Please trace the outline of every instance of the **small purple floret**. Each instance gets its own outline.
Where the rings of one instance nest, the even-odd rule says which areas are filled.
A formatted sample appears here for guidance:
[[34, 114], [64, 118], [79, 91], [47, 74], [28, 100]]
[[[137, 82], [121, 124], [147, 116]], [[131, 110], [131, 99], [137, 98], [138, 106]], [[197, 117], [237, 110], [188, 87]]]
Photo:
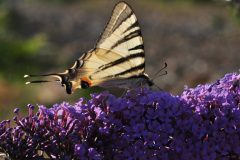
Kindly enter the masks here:
[[32, 110], [34, 110], [35, 107], [33, 106], [35, 105], [29, 104], [28, 103], [27, 107]]
[[15, 114], [18, 114], [20, 110], [19, 108], [15, 108], [14, 111]]
[[[144, 88], [128, 91], [123, 97], [119, 98], [106, 92], [98, 94], [92, 94], [90, 100], [85, 100], [82, 98], [74, 104], [67, 103], [57, 104], [50, 108], [40, 105], [38, 111], [34, 113], [34, 105], [28, 105], [29, 109], [29, 115], [23, 118], [15, 117], [15, 127], [10, 127], [10, 120], [0, 121], [0, 152], [4, 153], [12, 159], [27, 159], [31, 158], [40, 159], [68, 159], [84, 160], [91, 159], [95, 160], [110, 159], [120, 160], [125, 159], [153, 160], [157, 159], [162, 160], [166, 160], [205, 159], [209, 160], [228, 159], [240, 159], [240, 74], [233, 73], [225, 75], [225, 77], [211, 84], [199, 85], [195, 88], [186, 88], [180, 96], [174, 96], [166, 92], [154, 91]], [[14, 113], [18, 113], [20, 109], [15, 109]]]

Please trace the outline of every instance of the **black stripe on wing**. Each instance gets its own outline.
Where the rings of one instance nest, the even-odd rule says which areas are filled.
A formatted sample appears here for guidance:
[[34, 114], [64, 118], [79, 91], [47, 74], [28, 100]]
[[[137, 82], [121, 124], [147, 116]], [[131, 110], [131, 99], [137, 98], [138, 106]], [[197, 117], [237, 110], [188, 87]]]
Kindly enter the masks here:
[[117, 22], [113, 25], [119, 24], [118, 25], [113, 27], [112, 34], [115, 30], [116, 32], [116, 28], [117, 30], [121, 24], [122, 26], [122, 23], [126, 22], [128, 19], [129, 18], [135, 13], [131, 10], [130, 14], [128, 16], [127, 14], [127, 18], [126, 16], [122, 21], [118, 23]]
[[119, 40], [114, 44], [111, 46], [110, 50], [111, 50], [118, 46], [119, 45], [132, 39], [139, 36], [140, 37], [141, 37], [141, 33], [140, 28], [136, 30], [132, 32], [131, 32], [127, 35], [123, 37], [123, 38]]
[[[102, 79], [115, 78], [115, 77], [124, 76], [122, 75], [127, 74], [135, 71], [144, 69], [145, 67], [145, 62], [139, 65], [126, 70], [116, 74], [111, 75], [101, 78]], [[92, 79], [92, 76], [94, 75], [90, 75], [89, 78]]]
[[137, 58], [141, 57], [144, 58], [144, 53], [143, 51], [141, 52], [129, 55], [125, 57], [123, 57], [119, 59], [104, 65], [100, 66], [99, 69], [102, 70], [109, 69], [107, 68], [114, 67], [116, 65], [123, 63], [130, 60], [131, 59]]
[[145, 45], [141, 44], [136, 46], [132, 48], [127, 49], [130, 51], [141, 49], [144, 50], [144, 46]]
[[[140, 29], [139, 24], [137, 19], [136, 22], [129, 26], [123, 33], [125, 33], [130, 30], [136, 27], [139, 27]], [[140, 31], [140, 36], [142, 36], [141, 32]]]
[[145, 62], [137, 66], [131, 68], [122, 72], [112, 75], [110, 75], [104, 78], [109, 78], [122, 76], [129, 73], [139, 70], [146, 68], [145, 67]]

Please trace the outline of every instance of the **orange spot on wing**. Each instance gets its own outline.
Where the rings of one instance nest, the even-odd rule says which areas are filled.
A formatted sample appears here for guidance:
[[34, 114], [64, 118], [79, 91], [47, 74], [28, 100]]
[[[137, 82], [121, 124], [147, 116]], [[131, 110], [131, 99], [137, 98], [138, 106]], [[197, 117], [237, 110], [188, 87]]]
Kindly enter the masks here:
[[92, 85], [92, 81], [87, 77], [83, 77], [82, 76], [81, 81], [84, 81], [88, 83], [90, 87]]

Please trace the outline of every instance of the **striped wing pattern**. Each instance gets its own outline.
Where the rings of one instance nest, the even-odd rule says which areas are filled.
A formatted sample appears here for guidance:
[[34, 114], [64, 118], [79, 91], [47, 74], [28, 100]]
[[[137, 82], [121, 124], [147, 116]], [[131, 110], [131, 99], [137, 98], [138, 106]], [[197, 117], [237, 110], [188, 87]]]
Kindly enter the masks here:
[[[113, 11], [112, 15], [94, 49], [93, 49], [82, 55], [75, 63], [72, 67], [68, 69], [64, 72], [58, 73], [45, 74], [37, 75], [26, 75], [23, 77], [52, 77], [58, 79], [53, 81], [61, 82], [62, 86], [66, 86], [66, 92], [69, 94], [73, 93], [77, 88], [81, 88], [85, 89], [93, 86], [108, 87], [131, 88], [144, 84], [153, 85], [147, 74], [144, 73], [145, 65], [145, 58], [143, 41], [140, 28], [136, 17], [132, 10], [128, 4], [124, 2], [119, 2], [115, 7]], [[26, 82], [26, 84], [35, 83], [52, 82], [52, 80], [37, 80], [33, 81]]]
[[103, 81], [115, 79], [123, 79], [143, 74], [145, 66], [144, 49], [143, 41], [140, 28], [136, 17], [129, 5], [124, 2], [121, 2], [116, 5], [114, 9], [111, 17], [105, 29], [97, 43], [95, 49], [91, 50], [87, 54], [83, 55], [80, 59], [84, 61], [84, 65], [80, 68], [84, 71], [85, 70], [89, 74], [89, 78], [97, 84], [98, 82]]

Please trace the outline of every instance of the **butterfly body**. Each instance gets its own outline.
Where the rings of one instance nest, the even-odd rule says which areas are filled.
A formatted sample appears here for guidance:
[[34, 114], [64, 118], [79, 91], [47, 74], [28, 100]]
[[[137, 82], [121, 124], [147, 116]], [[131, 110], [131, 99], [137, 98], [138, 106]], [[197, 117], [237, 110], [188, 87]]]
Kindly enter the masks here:
[[[133, 88], [145, 85], [152, 86], [153, 82], [145, 72], [145, 59], [144, 46], [141, 31], [136, 17], [133, 11], [129, 5], [125, 2], [119, 2], [114, 9], [111, 17], [99, 39], [95, 47], [86, 53], [82, 55], [79, 59], [75, 61], [74, 65], [69, 69], [62, 73], [56, 73], [44, 75], [39, 76], [57, 77], [59, 82], [66, 87], [66, 91], [70, 94], [74, 92], [76, 89], [80, 88], [84, 89], [95, 86], [99, 86], [105, 88], [110, 87], [129, 88]], [[28, 75], [24, 77], [33, 76], [35, 75]], [[41, 81], [44, 82], [49, 82], [47, 81]], [[40, 81], [35, 81], [36, 83]], [[34, 81], [30, 82], [34, 83]]]
[[[141, 54], [133, 56], [124, 57], [124, 58], [120, 57], [117, 53], [111, 53], [108, 50], [100, 49], [95, 49], [97, 50], [92, 50], [86, 53], [76, 61], [72, 68], [68, 69], [62, 74], [60, 79], [63, 85], [67, 87], [68, 93], [71, 93], [78, 88], [83, 89], [88, 89], [86, 88], [97, 86], [105, 88], [112, 87], [124, 88], [128, 89], [146, 85], [152, 86], [153, 84], [149, 77], [146, 73], [142, 73], [142, 70], [144, 70], [144, 63], [140, 65], [136, 66], [135, 64], [130, 64], [133, 63], [127, 60], [130, 59], [135, 59], [142, 58]], [[114, 55], [117, 57], [115, 61], [111, 61]], [[99, 61], [88, 60], [89, 58], [92, 59], [97, 58]], [[106, 52], [109, 52], [109, 55], [106, 54]]]

